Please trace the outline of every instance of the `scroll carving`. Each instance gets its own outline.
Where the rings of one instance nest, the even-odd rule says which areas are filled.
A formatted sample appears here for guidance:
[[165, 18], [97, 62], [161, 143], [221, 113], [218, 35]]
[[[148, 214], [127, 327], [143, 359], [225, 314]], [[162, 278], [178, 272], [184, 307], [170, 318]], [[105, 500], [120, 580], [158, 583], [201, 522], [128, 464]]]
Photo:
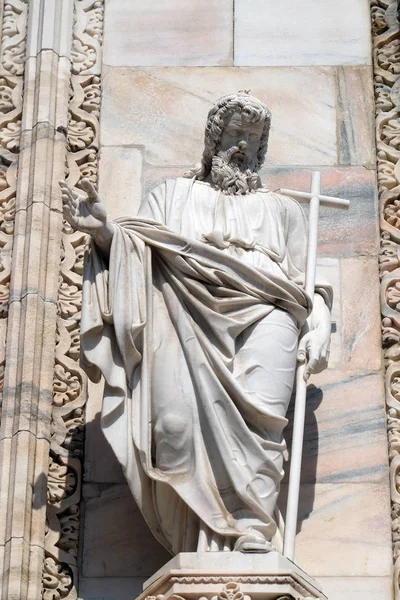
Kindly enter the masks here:
[[[57, 337], [54, 376], [50, 463], [48, 476], [47, 515], [48, 525], [45, 542], [45, 562], [43, 576], [43, 600], [72, 600], [77, 598], [79, 524], [80, 520], [80, 503], [83, 467], [84, 437], [84, 413], [87, 394], [86, 377], [79, 365], [79, 328], [82, 298], [82, 281], [85, 237], [82, 233], [74, 232], [65, 222], [62, 240], [62, 253], [60, 269], [58, 299]], [[100, 72], [104, 6], [102, 0], [74, 0], [74, 27], [72, 43], [71, 90], [67, 136], [66, 180], [70, 186], [79, 189], [81, 179], [85, 177], [97, 185], [97, 157], [99, 146], [99, 123], [101, 88]]]
[[381, 240], [380, 263], [381, 285], [382, 329], [383, 343], [386, 361], [386, 395], [392, 507], [392, 523], [395, 599], [400, 600], [400, 489], [398, 476], [400, 465], [400, 114], [399, 110], [400, 90], [400, 26], [397, 0], [371, 0], [371, 7], [374, 48], [374, 83], [375, 93], [378, 185], [380, 205]]
[[14, 227], [17, 173], [21, 126], [24, 65], [27, 25], [28, 1], [14, 0], [4, 1], [0, 54], [0, 419], [4, 379], [6, 336], [9, 299], [9, 290], [11, 271], [11, 263]]
[[7, 0], [3, 6], [3, 18], [1, 48], [0, 52], [1, 56], [0, 62], [2, 71], [12, 75], [22, 76], [24, 72], [24, 66], [26, 41], [28, 6], [28, 0]]

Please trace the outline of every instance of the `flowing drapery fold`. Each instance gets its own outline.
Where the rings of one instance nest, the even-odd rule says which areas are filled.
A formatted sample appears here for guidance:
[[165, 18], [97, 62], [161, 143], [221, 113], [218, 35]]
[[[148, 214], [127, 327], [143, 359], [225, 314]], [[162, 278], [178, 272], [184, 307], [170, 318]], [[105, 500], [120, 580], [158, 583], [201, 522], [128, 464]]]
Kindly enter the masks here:
[[124, 470], [134, 496], [155, 536], [171, 551], [194, 550], [199, 519], [221, 536], [237, 538], [250, 528], [258, 529], [270, 540], [277, 527], [272, 517], [282, 474], [280, 457], [284, 448], [281, 433], [286, 420], [241, 386], [235, 371], [235, 358], [241, 338], [256, 324], [271, 318], [273, 311], [288, 315], [297, 334], [310, 311], [310, 300], [298, 284], [266, 270], [256, 269], [229, 254], [170, 230], [161, 224], [143, 219], [125, 219], [116, 224], [108, 262], [103, 258], [93, 243], [88, 247], [85, 267], [81, 337], [82, 359], [89, 376], [96, 381], [103, 375], [105, 382], [102, 427]]

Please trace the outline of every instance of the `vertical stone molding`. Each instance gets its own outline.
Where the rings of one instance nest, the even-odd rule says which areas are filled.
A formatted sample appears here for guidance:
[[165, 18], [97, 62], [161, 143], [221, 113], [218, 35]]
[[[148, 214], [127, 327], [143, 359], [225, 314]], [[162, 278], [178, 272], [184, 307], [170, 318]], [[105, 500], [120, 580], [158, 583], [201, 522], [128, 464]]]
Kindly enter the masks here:
[[[62, 237], [62, 256], [58, 292], [57, 325], [57, 339], [54, 376], [54, 396], [52, 416], [52, 432], [48, 481], [47, 510], [48, 527], [45, 543], [45, 559], [43, 581], [43, 599], [66, 599], [71, 600], [77, 598], [78, 570], [77, 563], [80, 519], [79, 508], [83, 468], [84, 424], [84, 410], [87, 394], [86, 376], [79, 365], [79, 327], [81, 311], [82, 278], [85, 235], [79, 232], [73, 232], [65, 222]], [[99, 146], [99, 133], [101, 54], [103, 27], [103, 2], [99, 0], [76, 0], [74, 4], [74, 20], [67, 132], [67, 166], [65, 176], [67, 183], [79, 192], [82, 178], [87, 178], [97, 186], [97, 157]]]
[[395, 598], [400, 600], [400, 482], [399, 478], [400, 462], [400, 92], [400, 26], [397, 0], [371, 0], [374, 62], [374, 79], [376, 110], [376, 129], [378, 184], [380, 204], [381, 244], [380, 260], [382, 323], [383, 344], [386, 361], [386, 393], [392, 511], [392, 520]]
[[[3, 408], [0, 435], [0, 513], [2, 517], [0, 527], [0, 598], [10, 600], [33, 600], [42, 598], [42, 577], [46, 523], [46, 486], [50, 448], [54, 358], [56, 341], [56, 328], [62, 216], [58, 180], [64, 176], [67, 126], [71, 43], [73, 20], [72, 0], [31, 0], [27, 3], [14, 0], [5, 4], [1, 52], [2, 82], [9, 81], [8, 87], [3, 85], [1, 98], [6, 99], [10, 84], [10, 110], [2, 116], [0, 138], [9, 138], [7, 150], [13, 153], [20, 137], [20, 149], [15, 199], [15, 225], [12, 257], [9, 263], [9, 302], [4, 379]], [[14, 104], [21, 96], [17, 90], [22, 73], [24, 90], [22, 108]], [[7, 177], [8, 170], [4, 180], [15, 187], [15, 178]], [[26, 33], [22, 25], [24, 15], [28, 14]], [[10, 34], [4, 38], [4, 26]]]
[[1, 253], [0, 258], [0, 421], [4, 378], [5, 352], [10, 281], [12, 248], [14, 228], [15, 210], [16, 182], [21, 128], [23, 80], [25, 61], [28, 8], [28, 0], [2, 0], [0, 7], [0, 11], [2, 15], [0, 55], [0, 249]]

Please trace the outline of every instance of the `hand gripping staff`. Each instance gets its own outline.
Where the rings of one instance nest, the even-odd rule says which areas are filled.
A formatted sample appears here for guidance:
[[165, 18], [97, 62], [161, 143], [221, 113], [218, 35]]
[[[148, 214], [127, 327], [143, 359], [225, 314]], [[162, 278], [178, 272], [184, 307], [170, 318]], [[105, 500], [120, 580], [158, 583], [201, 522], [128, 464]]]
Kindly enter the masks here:
[[[307, 384], [304, 378], [304, 373], [306, 365], [305, 361], [298, 365], [296, 373], [296, 386], [295, 405], [290, 472], [284, 539], [284, 555], [291, 560], [294, 560], [300, 483], [304, 430]], [[335, 208], [347, 209], [350, 204], [349, 200], [326, 196], [320, 194], [320, 172], [312, 172], [311, 193], [283, 189], [279, 189], [280, 193], [296, 199], [301, 202], [309, 202], [309, 226], [305, 286], [305, 290], [312, 299], [314, 295], [316, 270], [318, 224], [319, 205]]]

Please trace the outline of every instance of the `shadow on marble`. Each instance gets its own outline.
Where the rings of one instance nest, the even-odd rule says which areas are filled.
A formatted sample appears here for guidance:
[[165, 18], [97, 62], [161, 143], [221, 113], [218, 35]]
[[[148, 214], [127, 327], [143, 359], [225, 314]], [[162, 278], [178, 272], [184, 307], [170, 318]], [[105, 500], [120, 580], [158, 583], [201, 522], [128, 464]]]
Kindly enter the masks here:
[[101, 412], [103, 397], [103, 382], [95, 384], [88, 379], [88, 400], [86, 405], [85, 440], [85, 450], [84, 473], [83, 479], [85, 483], [120, 483], [125, 484], [126, 480], [123, 474], [121, 466], [116, 457], [101, 428]]
[[[387, 444], [385, 427], [384, 392], [381, 372], [360, 372], [337, 370], [329, 370], [312, 377], [307, 393], [306, 415], [301, 484], [328, 483], [386, 483], [388, 476]], [[290, 453], [294, 408], [293, 398], [287, 414], [289, 422], [284, 432]], [[289, 463], [285, 467], [286, 474], [283, 482], [288, 482]]]
[[145, 522], [132, 496], [127, 484], [119, 484], [111, 485], [86, 483], [83, 489], [85, 508], [84, 528], [82, 538], [82, 577], [149, 577], [172, 557], [156, 540]]
[[132, 600], [138, 596], [142, 591], [143, 584], [146, 578], [134, 577], [107, 577], [91, 578], [81, 577], [79, 584], [79, 593], [78, 600]]

